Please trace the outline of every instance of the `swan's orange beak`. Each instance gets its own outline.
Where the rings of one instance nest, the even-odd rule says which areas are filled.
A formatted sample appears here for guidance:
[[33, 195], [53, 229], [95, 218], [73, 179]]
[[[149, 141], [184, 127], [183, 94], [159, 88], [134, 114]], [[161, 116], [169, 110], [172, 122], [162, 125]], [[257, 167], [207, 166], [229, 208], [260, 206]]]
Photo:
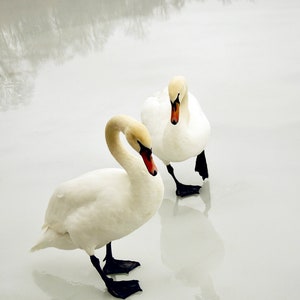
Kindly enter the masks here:
[[157, 168], [155, 164], [152, 156], [152, 152], [151, 150], [147, 148], [143, 148], [142, 150], [141, 148], [140, 154], [142, 157], [145, 165], [148, 171], [152, 176], [156, 176], [157, 174]]
[[171, 122], [174, 126], [175, 125], [178, 123], [179, 119], [180, 104], [179, 100], [176, 99], [173, 103], [171, 100]]

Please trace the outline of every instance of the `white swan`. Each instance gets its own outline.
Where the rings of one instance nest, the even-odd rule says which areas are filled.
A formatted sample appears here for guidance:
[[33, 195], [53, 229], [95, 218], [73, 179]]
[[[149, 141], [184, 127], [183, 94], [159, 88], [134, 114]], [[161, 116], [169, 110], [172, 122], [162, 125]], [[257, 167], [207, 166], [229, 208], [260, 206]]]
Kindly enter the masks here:
[[167, 88], [160, 92], [156, 95], [148, 98], [144, 104], [142, 109], [141, 116], [142, 121], [148, 129], [152, 138], [153, 146], [153, 153], [163, 161], [176, 184], [176, 194], [181, 197], [193, 194], [199, 193], [200, 186], [189, 185], [185, 185], [179, 182], [175, 176], [173, 168], [169, 162], [180, 162], [192, 157], [197, 156], [195, 170], [201, 175], [204, 181], [208, 177], [208, 173], [204, 149], [208, 141], [210, 134], [210, 125], [197, 100], [188, 90], [185, 78], [181, 76], [176, 76], [170, 82]]
[[[142, 225], [154, 215], [160, 206], [163, 196], [163, 183], [152, 158], [151, 145], [151, 138], [145, 126], [131, 117], [121, 115], [113, 117], [107, 124], [105, 132], [108, 147], [114, 157], [124, 169], [102, 169], [93, 171], [61, 184], [56, 190], [51, 198], [46, 213], [44, 227], [45, 231], [39, 242], [31, 249], [33, 251], [48, 247], [54, 247], [67, 250], [78, 248], [85, 250], [94, 266], [107, 286], [109, 292], [116, 297], [125, 298], [136, 292], [141, 290], [137, 280], [125, 281], [115, 281], [106, 274], [121, 273], [127, 273], [139, 265], [139, 262], [115, 260], [112, 256], [111, 241], [118, 239], [130, 233]], [[102, 271], [99, 260], [94, 254], [95, 249], [105, 246], [106, 244], [106, 264]], [[131, 147], [140, 154], [141, 158], [128, 151], [123, 145], [119, 136], [120, 131], [124, 134]]]

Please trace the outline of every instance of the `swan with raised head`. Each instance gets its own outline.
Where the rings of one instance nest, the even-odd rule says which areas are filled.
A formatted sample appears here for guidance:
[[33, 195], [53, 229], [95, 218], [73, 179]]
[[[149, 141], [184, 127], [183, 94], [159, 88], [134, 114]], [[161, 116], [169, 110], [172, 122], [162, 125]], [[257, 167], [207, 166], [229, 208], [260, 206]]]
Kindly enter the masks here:
[[[125, 298], [136, 292], [142, 291], [137, 280], [121, 281], [116, 281], [106, 275], [108, 274], [127, 273], [141, 264], [137, 262], [125, 260], [117, 260], [112, 256], [111, 242], [127, 235], [145, 223], [156, 213], [162, 202], [164, 188], [163, 183], [152, 157], [151, 144], [151, 138], [147, 129], [143, 124], [128, 116], [120, 115], [112, 118], [108, 121], [105, 131], [106, 141], [110, 152], [123, 168], [112, 168], [96, 170], [61, 184], [55, 191], [51, 198], [45, 215], [44, 232], [38, 243], [33, 247], [32, 251], [50, 247], [69, 250], [79, 248], [84, 250], [90, 257], [91, 261], [103, 280], [109, 292], [114, 296], [120, 298]], [[95, 249], [106, 246], [105, 266], [101, 268], [99, 260], [95, 255]], [[129, 144], [141, 157], [130, 152], [122, 143], [120, 137], [120, 132], [124, 134]]]
[[176, 194], [182, 197], [198, 193], [201, 186], [197, 185], [187, 185], [180, 182], [176, 177], [171, 162], [179, 162], [184, 161], [192, 157], [196, 157], [195, 171], [198, 171], [203, 180], [209, 177], [204, 149], [208, 141], [210, 134], [210, 125], [197, 100], [188, 90], [186, 79], [182, 76], [175, 76], [169, 83], [168, 87], [154, 96], [148, 98], [145, 102], [142, 109], [141, 116], [142, 121], [148, 129], [152, 138], [153, 148], [153, 153], [160, 158], [167, 167], [168, 171], [174, 180], [176, 185]]

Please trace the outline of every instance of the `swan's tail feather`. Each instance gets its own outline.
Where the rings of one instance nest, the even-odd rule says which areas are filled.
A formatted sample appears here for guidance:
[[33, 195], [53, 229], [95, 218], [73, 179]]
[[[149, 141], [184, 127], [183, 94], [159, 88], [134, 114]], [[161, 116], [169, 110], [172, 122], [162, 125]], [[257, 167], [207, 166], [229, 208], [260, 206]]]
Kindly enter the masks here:
[[29, 250], [32, 252], [34, 252], [40, 250], [44, 248], [46, 248], [42, 243], [38, 243]]
[[49, 228], [47, 228], [40, 240], [31, 248], [31, 252], [37, 251], [45, 248], [52, 247], [68, 250], [74, 249], [76, 248], [71, 239], [68, 233], [60, 234]]

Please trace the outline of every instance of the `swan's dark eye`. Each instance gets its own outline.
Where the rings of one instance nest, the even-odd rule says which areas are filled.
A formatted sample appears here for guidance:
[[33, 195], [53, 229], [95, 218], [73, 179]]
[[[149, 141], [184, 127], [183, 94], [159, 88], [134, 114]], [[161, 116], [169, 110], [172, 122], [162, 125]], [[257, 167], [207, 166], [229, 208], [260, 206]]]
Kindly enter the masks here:
[[149, 161], [151, 160], [152, 150], [146, 147], [139, 141], [137, 141], [140, 147], [140, 151], [139, 152], [142, 156], [142, 154], [146, 156], [146, 157]]
[[174, 102], [171, 101], [172, 111], [174, 111], [174, 113], [177, 109], [177, 104], [181, 104], [180, 103], [178, 99], [178, 96]]

